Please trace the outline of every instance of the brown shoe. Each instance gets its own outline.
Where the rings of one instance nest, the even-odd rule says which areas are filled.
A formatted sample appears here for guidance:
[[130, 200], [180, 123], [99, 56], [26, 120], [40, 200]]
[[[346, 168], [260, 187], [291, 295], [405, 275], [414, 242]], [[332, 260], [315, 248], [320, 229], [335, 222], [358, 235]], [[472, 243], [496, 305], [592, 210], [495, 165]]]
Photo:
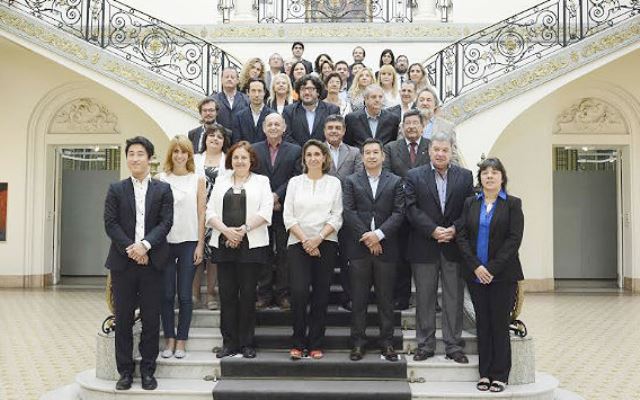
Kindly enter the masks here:
[[270, 300], [264, 299], [258, 299], [256, 302], [255, 307], [256, 305], [256, 309], [261, 310], [259, 309], [264, 309], [270, 306], [271, 303]]
[[276, 301], [277, 306], [282, 310], [289, 310], [291, 307], [291, 305], [288, 299], [289, 298], [283, 297], [279, 298]]

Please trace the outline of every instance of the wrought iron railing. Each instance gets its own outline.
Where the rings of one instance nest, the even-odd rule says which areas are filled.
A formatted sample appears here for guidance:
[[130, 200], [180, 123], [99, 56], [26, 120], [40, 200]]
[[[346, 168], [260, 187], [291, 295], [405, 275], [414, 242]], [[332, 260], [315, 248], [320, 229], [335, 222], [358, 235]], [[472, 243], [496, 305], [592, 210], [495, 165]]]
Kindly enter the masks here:
[[150, 71], [157, 75], [205, 95], [209, 95], [221, 89], [221, 72], [223, 68], [230, 67], [240, 69], [241, 63], [216, 46], [187, 32], [115, 0], [0, 0], [1, 3], [31, 15], [60, 30], [71, 34]]
[[413, 9], [416, 0], [258, 0], [258, 23], [294, 23], [317, 22], [411, 22]]
[[460, 40], [446, 47], [425, 61], [424, 66], [431, 84], [437, 88], [442, 102], [448, 102], [508, 73], [549, 55], [615, 25], [640, 13], [640, 0], [548, 0]]

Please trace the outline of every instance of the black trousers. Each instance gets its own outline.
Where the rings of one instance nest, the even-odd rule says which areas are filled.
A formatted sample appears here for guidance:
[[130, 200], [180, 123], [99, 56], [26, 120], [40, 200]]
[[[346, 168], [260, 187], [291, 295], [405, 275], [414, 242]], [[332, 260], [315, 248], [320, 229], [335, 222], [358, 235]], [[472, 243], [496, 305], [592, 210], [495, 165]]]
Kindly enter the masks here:
[[411, 292], [412, 272], [411, 265], [406, 259], [408, 241], [409, 237], [409, 226], [406, 222], [398, 233], [399, 239], [398, 243], [402, 246], [402, 250], [396, 266], [396, 276], [394, 292], [394, 300], [400, 303], [409, 304], [410, 300]]
[[132, 261], [126, 269], [119, 271], [111, 271], [112, 284], [115, 307], [116, 324], [115, 329], [115, 345], [117, 370], [121, 374], [129, 373], [133, 375], [134, 370], [133, 349], [133, 335], [132, 331], [135, 317], [135, 309], [139, 306], [142, 325], [142, 329], [139, 350], [142, 358], [140, 366], [141, 375], [153, 375], [156, 368], [156, 361], [159, 351], [159, 340], [160, 318], [163, 294], [163, 272], [151, 266], [139, 266]]
[[[321, 349], [326, 327], [326, 319], [330, 290], [330, 283], [337, 256], [337, 243], [326, 240], [320, 244], [319, 249], [321, 253], [320, 257], [309, 256], [304, 250], [301, 243], [294, 244], [288, 247], [288, 255], [290, 271], [291, 295], [291, 308], [293, 319], [293, 331], [292, 342], [294, 348], [302, 349], [307, 348], [311, 350]], [[310, 310], [307, 315], [307, 309], [310, 300]]]
[[244, 263], [224, 262], [218, 264], [219, 293], [221, 310], [220, 327], [223, 338], [223, 346], [235, 349], [240, 349], [246, 346], [253, 346], [255, 323], [256, 284], [258, 274], [263, 265], [255, 263]]
[[273, 224], [269, 227], [270, 247], [272, 254], [271, 261], [261, 266], [260, 274], [258, 282], [258, 298], [269, 302], [275, 298], [287, 297], [289, 294], [289, 280], [287, 262], [287, 248], [288, 234], [282, 221], [273, 221]]
[[354, 346], [365, 346], [367, 341], [366, 334], [366, 324], [367, 308], [369, 301], [370, 290], [373, 282], [376, 295], [380, 329], [380, 335], [379, 342], [381, 347], [393, 346], [393, 295], [395, 276], [395, 263], [383, 261], [372, 255], [368, 255], [365, 259], [351, 260], [350, 269], [353, 308], [352, 313], [351, 340]]
[[513, 308], [517, 286], [517, 282], [509, 282], [499, 281], [486, 285], [475, 283], [469, 283], [468, 285], [476, 315], [476, 322], [479, 359], [479, 372], [481, 377], [485, 377], [507, 383], [511, 367], [511, 353], [509, 328], [510, 314]]
[[339, 279], [343, 292], [340, 301], [344, 304], [352, 300], [351, 285], [351, 280], [349, 270], [350, 264], [346, 255], [347, 241], [347, 235], [343, 234], [344, 230], [340, 230], [338, 233], [338, 251], [337, 264], [340, 269]]

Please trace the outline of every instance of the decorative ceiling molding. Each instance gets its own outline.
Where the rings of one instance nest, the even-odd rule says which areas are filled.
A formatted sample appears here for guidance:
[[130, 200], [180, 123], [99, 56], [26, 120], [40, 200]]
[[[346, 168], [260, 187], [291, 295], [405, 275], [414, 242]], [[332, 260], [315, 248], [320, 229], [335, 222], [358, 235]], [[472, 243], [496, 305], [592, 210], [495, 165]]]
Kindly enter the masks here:
[[63, 106], [56, 114], [51, 123], [49, 130], [49, 134], [115, 134], [119, 133], [117, 127], [118, 120], [116, 115], [111, 112], [102, 104], [91, 98], [80, 98], [72, 101]]
[[553, 134], [629, 134], [629, 130], [626, 122], [620, 111], [607, 102], [597, 98], [590, 97], [581, 99], [560, 113], [556, 118]]

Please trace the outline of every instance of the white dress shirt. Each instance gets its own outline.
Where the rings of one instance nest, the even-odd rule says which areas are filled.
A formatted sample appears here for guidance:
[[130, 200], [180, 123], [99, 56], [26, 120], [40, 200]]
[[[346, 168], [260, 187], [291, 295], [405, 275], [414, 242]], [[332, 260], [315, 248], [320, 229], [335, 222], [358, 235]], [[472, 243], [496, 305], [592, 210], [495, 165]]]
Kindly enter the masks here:
[[[380, 178], [380, 173], [376, 176], [372, 176], [367, 173], [367, 175], [374, 199], [375, 197]], [[380, 229], [376, 229], [375, 224], [375, 219], [376, 218], [372, 217], [370, 228], [376, 235], [381, 242], [385, 237], [384, 233]]]
[[135, 200], [136, 217], [135, 232], [135, 242], [142, 242], [147, 249], [151, 248], [150, 242], [144, 240], [145, 232], [145, 209], [146, 195], [151, 177], [149, 173], [141, 181], [132, 176], [131, 179], [133, 184]]

